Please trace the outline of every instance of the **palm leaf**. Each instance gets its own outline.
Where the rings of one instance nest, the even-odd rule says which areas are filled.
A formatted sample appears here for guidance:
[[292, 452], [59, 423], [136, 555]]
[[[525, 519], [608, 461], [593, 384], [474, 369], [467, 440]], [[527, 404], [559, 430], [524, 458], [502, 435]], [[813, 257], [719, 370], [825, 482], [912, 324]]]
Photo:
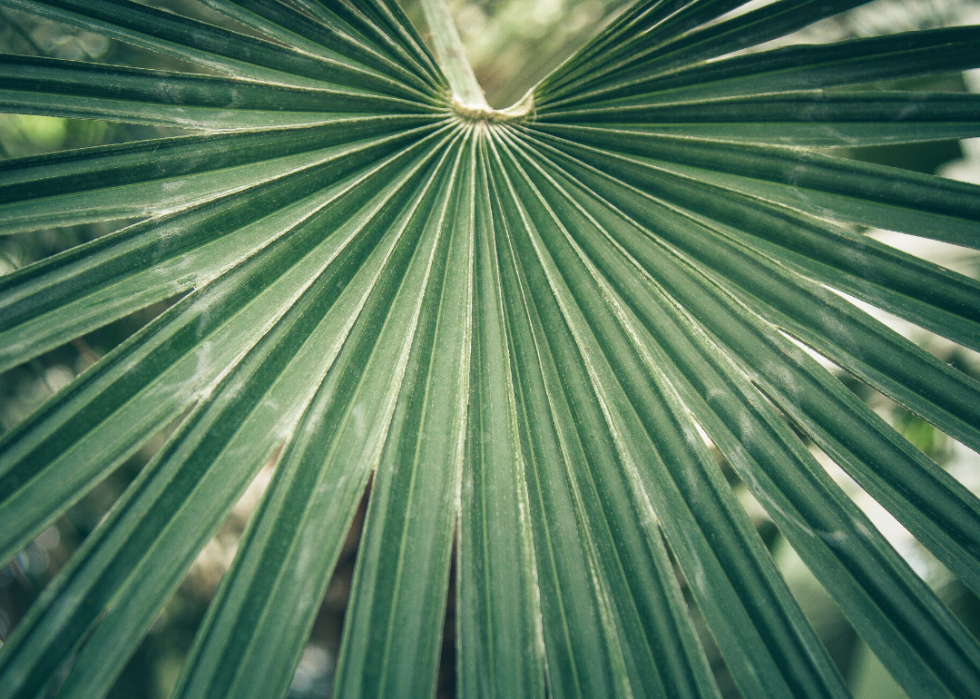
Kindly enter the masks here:
[[980, 187], [816, 152], [814, 147], [903, 143], [980, 136], [978, 96], [876, 88], [869, 84], [980, 66], [980, 27], [959, 27], [818, 45], [751, 49], [858, 3], [785, 0], [729, 16], [741, 1], [639, 1], [507, 111], [487, 106], [443, 2], [423, 0], [438, 60], [391, 0], [203, 0], [228, 19], [219, 24], [122, 0], [1, 0], [2, 5], [86, 29], [196, 66], [199, 72], [162, 71], [11, 55], [0, 57], [0, 110], [17, 113], [88, 118], [192, 130], [186, 135], [0, 162], [0, 233], [138, 218], [117, 231], [0, 278], [0, 368], [14, 367], [155, 302], [184, 296], [0, 439], [0, 560], [12, 556], [170, 422], [180, 425], [28, 612], [0, 654], [4, 696], [104, 697], [195, 558], [265, 461], [276, 461], [274, 475], [212, 604], [174, 691], [174, 697], [284, 696], [361, 497], [372, 484], [333, 690], [340, 696], [426, 696], [435, 690], [452, 551], [458, 551], [458, 690], [461, 696], [721, 696], [690, 610], [696, 607], [743, 696], [846, 697], [849, 691], [709, 449], [706, 434], [893, 676], [911, 696], [980, 697], [980, 645], [829, 476], [807, 445], [817, 445], [883, 505], [974, 593], [980, 594], [980, 501], [861, 401], [799, 345], [805, 345], [974, 450], [980, 449], [980, 384], [912, 343], [836, 293], [841, 291], [975, 350], [980, 348], [980, 283], [863, 236], [858, 226], [877, 226], [968, 247], [980, 248]]

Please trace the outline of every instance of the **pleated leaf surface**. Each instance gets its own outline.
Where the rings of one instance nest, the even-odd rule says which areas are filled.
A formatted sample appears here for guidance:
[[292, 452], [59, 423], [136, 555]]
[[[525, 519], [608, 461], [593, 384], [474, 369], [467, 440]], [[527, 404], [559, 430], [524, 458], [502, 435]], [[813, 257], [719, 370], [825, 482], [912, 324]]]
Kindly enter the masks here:
[[[0, 438], [0, 561], [8, 560], [168, 424], [177, 428], [43, 592], [0, 651], [0, 695], [104, 698], [196, 558], [266, 461], [276, 468], [183, 665], [174, 698], [285, 697], [360, 502], [369, 493], [333, 688], [336, 697], [433, 697], [436, 687], [454, 552], [457, 679], [459, 697], [721, 697], [701, 638], [709, 634], [742, 697], [846, 698], [849, 691], [718, 463], [730, 466], [894, 678], [911, 697], [980, 698], [980, 644], [827, 473], [813, 452], [817, 446], [880, 503], [974, 593], [980, 595], [980, 500], [861, 401], [807, 347], [971, 449], [980, 450], [980, 383], [919, 347], [847, 299], [856, 298], [973, 350], [980, 350], [980, 282], [867, 237], [868, 226], [980, 249], [980, 186], [835, 156], [828, 148], [980, 137], [980, 95], [903, 89], [901, 80], [980, 67], [980, 26], [962, 26], [822, 44], [767, 43], [857, 5], [857, 0], [781, 0], [741, 13], [733, 0], [640, 0], [507, 111], [486, 108], [464, 60], [434, 23], [436, 57], [394, 0], [203, 0], [193, 15], [126, 0], [0, 0], [0, 4], [167, 56], [185, 68], [165, 71], [36, 56], [0, 55], [0, 111], [168, 127], [184, 134], [0, 161], [0, 235], [126, 221], [118, 230], [0, 277], [0, 369], [10, 369], [160, 301], [180, 299]], [[424, 0], [432, 18], [446, 6]]]

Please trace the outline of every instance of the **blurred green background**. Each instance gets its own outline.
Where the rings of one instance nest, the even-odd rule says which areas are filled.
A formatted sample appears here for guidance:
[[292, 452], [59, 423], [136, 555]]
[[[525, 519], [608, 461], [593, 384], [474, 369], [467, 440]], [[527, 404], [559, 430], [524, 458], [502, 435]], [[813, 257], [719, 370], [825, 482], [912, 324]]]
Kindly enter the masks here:
[[[479, 81], [493, 107], [509, 106], [628, 5], [620, 0], [457, 0], [450, 2]], [[111, 694], [116, 699], [165, 697], [174, 682], [210, 599], [234, 555], [239, 538], [272, 472], [268, 464], [198, 559], [136, 653]], [[166, 438], [166, 429], [10, 561], [0, 563], [0, 640], [6, 639], [36, 597]], [[801, 605], [826, 644], [857, 699], [899, 699], [906, 696], [890, 678], [729, 467], [721, 464], [780, 566]], [[167, 306], [165, 302], [124, 319], [0, 375], [0, 432], [4, 432]], [[0, 49], [5, 52], [172, 70], [200, 70], [180, 62], [84, 31], [13, 11], [0, 9]], [[880, 0], [813, 26], [780, 42], [836, 40], [930, 27], [980, 23], [980, 0]], [[0, 160], [170, 135], [167, 129], [58, 118], [0, 114]], [[328, 698], [363, 514], [362, 503], [289, 693], [292, 699]], [[980, 634], [980, 603], [887, 513], [822, 454], [817, 455], [915, 569], [957, 613], [974, 634]], [[844, 382], [901, 432], [975, 492], [980, 494], [980, 457], [863, 384], [842, 375]], [[846, 156], [980, 183], [980, 139], [885, 147], [837, 150]], [[54, 229], [0, 238], [0, 275], [128, 224], [121, 220], [113, 226], [103, 224]], [[979, 279], [980, 254], [887, 231], [869, 231], [869, 235]], [[943, 339], [875, 310], [874, 314], [955, 366], [980, 379], [980, 357]], [[980, 70], [890, 87], [980, 92]], [[438, 695], [454, 696], [454, 603], [450, 598]], [[242, 30], [235, 23], [187, 1], [149, 3]], [[700, 628], [724, 693], [738, 696], [707, 632]], [[402, 3], [417, 26], [424, 27], [417, 0]]]

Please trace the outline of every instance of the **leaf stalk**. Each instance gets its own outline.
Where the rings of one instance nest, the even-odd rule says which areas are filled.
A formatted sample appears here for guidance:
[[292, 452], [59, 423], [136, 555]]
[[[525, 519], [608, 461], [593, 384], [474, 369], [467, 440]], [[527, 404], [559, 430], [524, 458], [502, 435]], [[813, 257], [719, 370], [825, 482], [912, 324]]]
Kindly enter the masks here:
[[437, 60], [448, 80], [454, 96], [454, 110], [459, 104], [461, 114], [465, 114], [465, 110], [476, 112], [492, 112], [480, 87], [466, 55], [465, 49], [454, 22], [446, 0], [421, 0], [422, 9], [432, 34]]

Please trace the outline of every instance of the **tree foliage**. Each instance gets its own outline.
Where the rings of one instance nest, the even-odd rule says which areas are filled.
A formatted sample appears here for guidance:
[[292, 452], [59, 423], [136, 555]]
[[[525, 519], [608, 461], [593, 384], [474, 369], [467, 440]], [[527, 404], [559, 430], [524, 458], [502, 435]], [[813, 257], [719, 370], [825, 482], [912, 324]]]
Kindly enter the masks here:
[[847, 697], [849, 692], [730, 486], [710, 446], [728, 463], [894, 677], [912, 697], [980, 697], [980, 645], [829, 476], [812, 451], [817, 446], [885, 507], [973, 592], [980, 594], [980, 504], [975, 496], [883, 420], [802, 347], [810, 348], [970, 448], [980, 449], [980, 385], [857, 308], [839, 291], [980, 351], [980, 283], [864, 236], [868, 225], [974, 248], [980, 247], [980, 187], [827, 154], [822, 149], [980, 136], [980, 96], [871, 85], [980, 66], [980, 26], [945, 28], [823, 44], [765, 44], [860, 3], [856, 0], [782, 0], [740, 13], [737, 0], [640, 0], [507, 111], [486, 106], [441, 3], [426, 0], [438, 62], [393, 0], [200, 0], [228, 21], [161, 10], [126, 0], [4, 0], [0, 3], [186, 61], [184, 73], [13, 54], [0, 58], [0, 110], [183, 128], [190, 134], [0, 162], [0, 227], [5, 234], [125, 218], [133, 224], [0, 278], [0, 368], [13, 367], [153, 303], [181, 299], [0, 438], [0, 560], [7, 560], [168, 423], [180, 425], [32, 607], [0, 654], [0, 686], [5, 697], [104, 697], [172, 592], [258, 470], [272, 458], [277, 468], [183, 667], [175, 697], [284, 696], [361, 496], [372, 485], [333, 691], [340, 697], [431, 695], [435, 686], [452, 549], [458, 550], [458, 684], [462, 697], [718, 697], [687, 603], [697, 608], [744, 697]]

